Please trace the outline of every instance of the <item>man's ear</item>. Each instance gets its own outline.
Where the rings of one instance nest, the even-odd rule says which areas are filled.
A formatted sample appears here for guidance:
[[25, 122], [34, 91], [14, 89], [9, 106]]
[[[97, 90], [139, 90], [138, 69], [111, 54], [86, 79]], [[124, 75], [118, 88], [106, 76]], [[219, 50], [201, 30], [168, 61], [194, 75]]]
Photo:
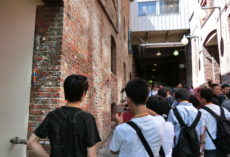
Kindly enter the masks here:
[[127, 104], [132, 104], [132, 100], [128, 97], [127, 98]]

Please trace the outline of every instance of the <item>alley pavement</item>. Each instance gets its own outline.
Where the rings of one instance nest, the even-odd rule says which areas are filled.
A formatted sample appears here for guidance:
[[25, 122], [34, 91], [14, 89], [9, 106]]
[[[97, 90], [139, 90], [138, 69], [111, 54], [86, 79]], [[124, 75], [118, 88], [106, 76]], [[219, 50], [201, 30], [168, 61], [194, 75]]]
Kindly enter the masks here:
[[98, 152], [97, 156], [100, 157], [118, 157], [118, 155], [115, 155], [110, 152], [109, 145], [111, 141], [112, 137], [112, 134], [106, 141], [103, 147], [101, 147], [98, 151]]

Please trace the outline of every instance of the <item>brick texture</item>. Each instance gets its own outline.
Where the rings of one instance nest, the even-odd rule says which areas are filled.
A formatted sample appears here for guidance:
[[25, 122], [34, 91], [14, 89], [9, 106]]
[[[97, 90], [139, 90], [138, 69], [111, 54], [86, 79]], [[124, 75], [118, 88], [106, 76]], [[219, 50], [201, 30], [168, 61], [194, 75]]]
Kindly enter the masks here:
[[[31, 89], [31, 96], [29, 120], [28, 135], [40, 124], [48, 112], [54, 109], [56, 105], [65, 104], [63, 89], [62, 88], [64, 80], [68, 75], [75, 73], [87, 76], [90, 86], [83, 104], [82, 108], [91, 113], [96, 117], [97, 124], [102, 140], [105, 140], [111, 133], [111, 105], [113, 102], [118, 103], [120, 99], [120, 91], [124, 86], [130, 77], [134, 75], [133, 68], [132, 55], [128, 53], [127, 37], [129, 25], [129, 1], [118, 1], [114, 3], [117, 0], [101, 1], [104, 3], [99, 3], [99, 0], [64, 0], [64, 5], [50, 5], [38, 6], [37, 11], [35, 37], [34, 48], [32, 84]], [[116, 74], [111, 72], [111, 38], [114, 38], [116, 49]], [[112, 23], [117, 24], [115, 29]], [[124, 62], [126, 65], [124, 73]]]
[[206, 80], [212, 80], [216, 83], [220, 83], [220, 68], [218, 63], [214, 58], [214, 56], [212, 60], [212, 57], [208, 51], [204, 51], [203, 54], [204, 52], [204, 64], [205, 76]]

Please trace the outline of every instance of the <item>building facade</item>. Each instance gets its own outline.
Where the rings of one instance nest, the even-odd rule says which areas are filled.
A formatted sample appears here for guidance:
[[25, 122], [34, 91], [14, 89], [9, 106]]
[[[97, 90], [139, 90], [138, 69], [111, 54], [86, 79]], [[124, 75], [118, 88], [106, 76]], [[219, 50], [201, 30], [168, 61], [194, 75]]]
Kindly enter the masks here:
[[[10, 144], [9, 140], [16, 136], [22, 139], [26, 139], [29, 134], [41, 123], [47, 113], [54, 109], [56, 105], [60, 105], [65, 104], [63, 89], [62, 88], [64, 79], [69, 75], [75, 73], [84, 75], [88, 77], [89, 85], [89, 89], [87, 93], [87, 97], [82, 107], [93, 114], [96, 118], [97, 125], [103, 141], [111, 134], [111, 106], [112, 102], [119, 103], [120, 99], [120, 91], [124, 87], [125, 83], [135, 75], [134, 70], [133, 56], [128, 51], [129, 8], [129, 1], [117, 0], [86, 0], [82, 1], [78, 0], [37, 0], [33, 1], [27, 0], [14, 0], [1, 2], [0, 9], [1, 26], [0, 38], [1, 42], [0, 49], [1, 56], [0, 60], [1, 78], [1, 96], [2, 104], [0, 108], [0, 125], [1, 129], [0, 156], [15, 157], [15, 156], [22, 157], [26, 156], [26, 146]], [[31, 151], [27, 156], [33, 156]]]
[[135, 60], [137, 69], [136, 71], [138, 76], [140, 76], [146, 79], [151, 83], [156, 83], [168, 86], [176, 86], [178, 83], [191, 84], [191, 60], [189, 47], [185, 46], [181, 44], [181, 40], [184, 35], [189, 33], [189, 0], [133, 0], [130, 4], [130, 28], [132, 32], [132, 39], [133, 49], [135, 56]]
[[190, 6], [194, 6], [190, 10], [190, 35], [192, 36], [191, 41], [192, 56], [193, 78], [193, 86], [199, 86], [206, 83], [209, 79], [217, 83], [230, 83], [230, 67], [229, 69], [230, 59], [229, 47], [230, 41], [229, 34], [230, 30], [229, 19], [230, 13], [229, 2], [225, 1], [211, 0], [201, 0], [197, 1], [190, 1]]

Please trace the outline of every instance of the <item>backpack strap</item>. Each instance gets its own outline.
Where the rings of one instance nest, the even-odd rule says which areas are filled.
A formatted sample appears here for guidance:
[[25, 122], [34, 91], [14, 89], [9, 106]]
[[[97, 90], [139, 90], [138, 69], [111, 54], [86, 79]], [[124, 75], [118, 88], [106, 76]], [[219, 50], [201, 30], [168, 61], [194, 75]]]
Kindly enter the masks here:
[[184, 122], [182, 118], [179, 113], [178, 109], [175, 107], [173, 110], [174, 113], [177, 119], [182, 127], [187, 127], [187, 126]]
[[131, 126], [137, 133], [137, 134], [139, 137], [141, 141], [144, 146], [150, 157], [154, 157], [153, 153], [148, 143], [142, 133], [140, 129], [134, 122], [130, 121], [128, 121], [127, 124]]
[[216, 113], [206, 106], [201, 107], [208, 112], [217, 119], [221, 117], [220, 116], [216, 114]]
[[220, 109], [221, 117], [225, 119], [226, 119], [225, 112], [224, 114], [224, 110], [221, 106]]
[[198, 111], [197, 115], [195, 119], [190, 127], [191, 128], [195, 128], [199, 121], [201, 117], [201, 113], [198, 109]]
[[[184, 122], [182, 118], [179, 113], [178, 109], [175, 107], [173, 110], [177, 119], [182, 127], [188, 127]], [[201, 117], [201, 113], [198, 109], [198, 111], [197, 115], [195, 119], [190, 127], [191, 128], [195, 128], [199, 121]]]

